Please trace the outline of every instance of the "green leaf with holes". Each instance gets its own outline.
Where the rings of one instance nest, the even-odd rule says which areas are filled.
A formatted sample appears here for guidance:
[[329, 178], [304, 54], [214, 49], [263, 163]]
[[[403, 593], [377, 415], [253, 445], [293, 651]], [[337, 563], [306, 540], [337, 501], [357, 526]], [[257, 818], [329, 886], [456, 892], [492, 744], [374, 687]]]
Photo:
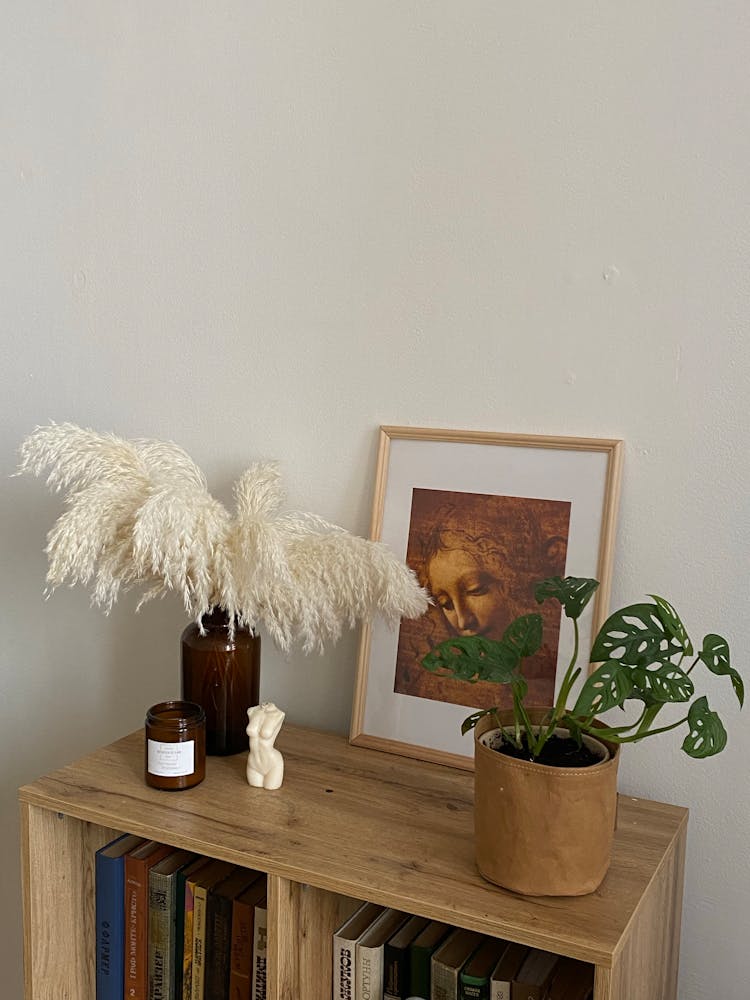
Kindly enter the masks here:
[[648, 603], [640, 603], [626, 607], [615, 612], [607, 619], [596, 637], [591, 653], [591, 662], [615, 659], [629, 666], [641, 666], [656, 662], [666, 663], [670, 656], [681, 651], [681, 647], [664, 625], [656, 605]]
[[517, 650], [513, 647], [500, 641], [491, 640], [481, 636], [468, 636], [449, 639], [438, 645], [423, 658], [422, 664], [428, 671], [444, 676], [451, 676], [468, 682], [487, 681], [499, 683], [508, 683], [512, 680], [520, 659]]
[[723, 750], [727, 742], [727, 736], [726, 731], [718, 715], [709, 708], [706, 696], [704, 696], [695, 700], [689, 709], [688, 718], [689, 733], [682, 745], [682, 749], [690, 756], [697, 759], [702, 759], [717, 754]]
[[559, 576], [546, 579], [535, 586], [535, 600], [540, 604], [548, 598], [555, 598], [560, 602], [568, 618], [577, 619], [586, 607], [599, 585], [598, 581], [588, 578], [567, 577], [563, 579]]
[[461, 729], [462, 736], [471, 730], [475, 728], [479, 721], [486, 716], [497, 712], [499, 710], [495, 707], [478, 711], [469, 716], [462, 722]]
[[649, 695], [649, 703], [682, 703], [690, 700], [694, 692], [694, 686], [689, 676], [677, 666], [669, 663], [654, 667], [637, 667], [630, 670], [634, 684], [640, 695]]
[[737, 670], [730, 665], [730, 653], [727, 641], [721, 636], [714, 634], [709, 634], [704, 638], [702, 649], [698, 655], [700, 659], [713, 674], [720, 675], [729, 675], [741, 708], [744, 703], [744, 682]]
[[531, 656], [541, 648], [542, 642], [542, 616], [536, 612], [518, 617], [509, 625], [504, 634], [502, 641], [516, 649], [518, 655], [522, 658]]
[[693, 651], [693, 647], [685, 627], [672, 604], [657, 595], [650, 595], [656, 604], [659, 610], [659, 615], [667, 631], [679, 644], [681, 648], [687, 656], [692, 655]]
[[580, 692], [572, 713], [577, 718], [596, 715], [621, 705], [633, 689], [632, 671], [616, 661], [607, 661], [595, 670], [586, 680]]

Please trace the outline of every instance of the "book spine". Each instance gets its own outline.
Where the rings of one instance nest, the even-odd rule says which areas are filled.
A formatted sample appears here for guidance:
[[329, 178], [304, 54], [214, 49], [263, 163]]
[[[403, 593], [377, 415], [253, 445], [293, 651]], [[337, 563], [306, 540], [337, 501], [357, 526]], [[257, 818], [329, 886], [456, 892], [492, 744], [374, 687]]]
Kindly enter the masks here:
[[175, 877], [174, 900], [175, 907], [174, 956], [174, 984], [173, 989], [175, 1000], [183, 1000], [184, 952], [185, 918], [185, 889], [187, 880], [184, 871], [178, 871]]
[[136, 859], [125, 857], [125, 901], [124, 905], [125, 925], [125, 946], [124, 995], [127, 1000], [147, 1000], [147, 963], [148, 959], [147, 942], [147, 897], [146, 868]]
[[489, 981], [481, 984], [473, 983], [466, 983], [462, 982], [460, 986], [460, 991], [459, 996], [460, 1000], [490, 1000], [490, 996]]
[[230, 899], [214, 896], [213, 900], [209, 897], [207, 934], [208, 942], [206, 953], [206, 985], [205, 992], [207, 997], [223, 1000], [227, 994], [230, 958], [232, 904]]
[[123, 1000], [124, 968], [124, 858], [108, 858], [97, 854], [95, 864], [96, 955], [96, 1000]]
[[507, 981], [498, 982], [494, 980], [491, 984], [490, 1000], [511, 1000], [511, 984]]
[[411, 949], [410, 960], [409, 987], [408, 997], [418, 1000], [430, 1000], [431, 984], [430, 970], [431, 960], [431, 952], [423, 948]]
[[525, 985], [521, 983], [513, 983], [511, 987], [511, 1000], [543, 1000], [546, 995], [546, 988], [543, 986], [535, 986]]
[[361, 948], [357, 947], [356, 954], [357, 973], [356, 978], [356, 1000], [381, 1000], [383, 993], [383, 948]]
[[234, 900], [232, 910], [232, 922], [230, 956], [230, 969], [229, 992], [230, 1000], [246, 1000], [251, 994], [251, 978], [253, 963], [253, 938], [254, 908]]
[[148, 939], [148, 960], [149, 1000], [174, 1000], [174, 878], [167, 875], [151, 872], [149, 876]]
[[183, 961], [183, 977], [182, 1000], [192, 1000], [192, 968], [194, 913], [194, 884], [187, 880], [185, 884], [184, 905]]
[[192, 966], [191, 1000], [204, 1000], [205, 958], [206, 930], [207, 888], [196, 884], [194, 891], [193, 905]]
[[458, 982], [456, 970], [434, 962], [432, 966], [431, 985], [431, 1000], [457, 1000], [458, 994]]
[[405, 1000], [409, 997], [408, 988], [408, 952], [406, 948], [397, 948], [386, 943], [383, 953], [383, 1000]]
[[251, 1000], [266, 1000], [267, 930], [267, 910], [265, 903], [255, 907], [254, 922], [253, 971], [252, 991]]
[[335, 935], [333, 945], [332, 971], [333, 979], [333, 1000], [354, 1000], [355, 956], [355, 946], [353, 941]]

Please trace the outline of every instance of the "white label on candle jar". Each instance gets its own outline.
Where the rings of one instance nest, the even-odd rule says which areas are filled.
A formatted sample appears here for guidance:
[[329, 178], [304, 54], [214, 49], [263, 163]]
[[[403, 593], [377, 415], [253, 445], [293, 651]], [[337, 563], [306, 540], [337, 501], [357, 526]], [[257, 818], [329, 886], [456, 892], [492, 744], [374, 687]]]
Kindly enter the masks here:
[[179, 743], [162, 742], [148, 739], [148, 772], [156, 776], [173, 777], [191, 775], [194, 771], [194, 741], [187, 741]]

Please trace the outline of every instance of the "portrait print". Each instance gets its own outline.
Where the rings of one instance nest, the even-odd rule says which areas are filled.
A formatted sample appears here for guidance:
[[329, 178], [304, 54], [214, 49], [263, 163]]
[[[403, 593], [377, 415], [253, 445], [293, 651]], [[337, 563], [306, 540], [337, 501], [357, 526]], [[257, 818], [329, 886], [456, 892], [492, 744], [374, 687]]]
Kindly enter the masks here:
[[[480, 635], [500, 640], [509, 624], [521, 614], [540, 613], [543, 624], [542, 646], [534, 657], [524, 659], [521, 669], [529, 686], [529, 704], [544, 708], [553, 703], [557, 670], [570, 662], [574, 639], [561, 627], [561, 606], [552, 600], [536, 604], [534, 586], [545, 578], [570, 575], [599, 579], [599, 588], [578, 622], [580, 649], [588, 648], [608, 613], [623, 444], [620, 440], [410, 427], [380, 427], [370, 538], [382, 542], [409, 564], [434, 601], [424, 616], [394, 628], [378, 617], [362, 626], [350, 735], [353, 744], [471, 770], [474, 762], [473, 733], [462, 734], [462, 723], [473, 709], [509, 706], [513, 696], [506, 685], [467, 682], [426, 670], [421, 663], [428, 652], [453, 637]], [[585, 681], [585, 672], [578, 680], [578, 690]]]
[[435, 602], [423, 618], [400, 623], [393, 692], [477, 708], [511, 705], [510, 689], [486, 682], [470, 684], [426, 671], [420, 661], [435, 645], [454, 636], [482, 635], [492, 639], [501, 639], [507, 626], [519, 615], [538, 611], [543, 617], [543, 644], [538, 653], [524, 662], [522, 671], [529, 685], [528, 705], [549, 705], [553, 702], [560, 626], [560, 607], [553, 602], [537, 605], [534, 596], [535, 583], [553, 575], [565, 576], [571, 505], [568, 501], [414, 488], [412, 495], [406, 560]]

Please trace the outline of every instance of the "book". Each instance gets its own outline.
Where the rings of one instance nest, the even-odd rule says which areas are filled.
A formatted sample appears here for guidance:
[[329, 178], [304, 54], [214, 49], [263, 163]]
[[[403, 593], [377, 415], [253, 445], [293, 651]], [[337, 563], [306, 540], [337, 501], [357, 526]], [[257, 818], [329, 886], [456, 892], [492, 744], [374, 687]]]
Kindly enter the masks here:
[[126, 854], [124, 861], [125, 889], [124, 912], [125, 933], [124, 940], [125, 963], [124, 974], [124, 995], [127, 1000], [148, 1000], [148, 879], [150, 869], [174, 850], [171, 846], [152, 841], [146, 841]]
[[431, 959], [433, 954], [453, 929], [450, 925], [432, 920], [414, 940], [410, 947], [410, 963], [409, 992], [408, 996], [414, 1000], [430, 1000], [431, 992]]
[[426, 917], [412, 916], [394, 935], [386, 941], [384, 948], [384, 971], [383, 1000], [407, 1000], [411, 995], [409, 991], [410, 973], [410, 946], [412, 942], [430, 921]]
[[245, 868], [238, 868], [209, 891], [207, 904], [206, 931], [207, 944], [206, 948], [205, 997], [226, 1000], [229, 988], [232, 906], [234, 899], [262, 877], [260, 872]]
[[254, 916], [251, 1000], [266, 1000], [267, 988], [267, 900], [264, 895], [255, 906]]
[[193, 890], [197, 874], [211, 863], [211, 858], [199, 857], [195, 862], [177, 873], [177, 912], [176, 929], [177, 951], [182, 947], [182, 961], [177, 963], [175, 990], [177, 1000], [191, 1000], [192, 984], [192, 937], [194, 906]]
[[594, 980], [594, 967], [587, 963], [568, 958], [561, 958], [555, 967], [548, 995], [548, 1000], [589, 1000], [593, 992]]
[[383, 994], [384, 966], [384, 947], [386, 942], [409, 918], [408, 914], [392, 908], [386, 908], [375, 920], [356, 943], [355, 956], [355, 994], [358, 1000], [382, 1000]]
[[516, 943], [510, 943], [502, 954], [492, 974], [490, 981], [490, 1000], [511, 1000], [511, 994], [513, 981], [530, 949], [526, 946]]
[[464, 929], [455, 929], [433, 955], [431, 961], [431, 1000], [457, 1000], [458, 996], [460, 971], [482, 942], [484, 937], [479, 933]]
[[[177, 871], [195, 861], [196, 855], [190, 851], [178, 850], [170, 854], [150, 869], [148, 877], [148, 1000], [176, 1000], [175, 992], [176, 970]], [[180, 948], [179, 958], [182, 962], [182, 953]]]
[[508, 946], [508, 942], [502, 939], [492, 938], [486, 938], [474, 954], [464, 966], [459, 975], [459, 1000], [490, 1000], [490, 978], [502, 954]]
[[231, 863], [219, 860], [212, 860], [209, 864], [194, 875], [190, 880], [193, 896], [192, 942], [192, 967], [190, 1000], [208, 1000], [205, 993], [206, 947], [207, 937], [206, 933], [208, 892], [211, 888], [230, 874], [234, 867]]
[[544, 1000], [553, 975], [554, 969], [559, 959], [558, 955], [539, 949], [531, 948], [513, 981], [511, 992], [511, 1000]]
[[332, 963], [333, 1000], [356, 1000], [356, 942], [382, 913], [384, 908], [376, 904], [368, 902], [362, 904], [334, 933]]
[[141, 837], [126, 834], [109, 843], [95, 853], [95, 913], [96, 935], [96, 1000], [123, 1000], [124, 968], [124, 855], [144, 842]]
[[229, 995], [230, 1000], [249, 1000], [252, 992], [253, 951], [254, 935], [255, 907], [266, 895], [266, 876], [262, 877], [232, 901], [232, 912], [230, 958]]

